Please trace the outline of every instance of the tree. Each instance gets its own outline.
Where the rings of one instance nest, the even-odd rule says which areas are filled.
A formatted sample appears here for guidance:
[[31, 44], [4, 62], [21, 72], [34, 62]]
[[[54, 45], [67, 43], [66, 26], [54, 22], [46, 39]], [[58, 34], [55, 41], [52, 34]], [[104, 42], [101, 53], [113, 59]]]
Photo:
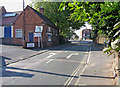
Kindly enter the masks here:
[[70, 30], [71, 32], [70, 27], [76, 28], [78, 28], [83, 25], [81, 23], [76, 21], [76, 22], [69, 20], [69, 19], [71, 12], [68, 10], [64, 10], [60, 11], [59, 8], [61, 4], [61, 2], [37, 2], [37, 0], [33, 2], [32, 2], [31, 6], [34, 6], [35, 9], [39, 11], [39, 7], [40, 9], [41, 7], [44, 8], [44, 15], [51, 19], [55, 25], [57, 25], [58, 28], [61, 35], [65, 36], [69, 36], [70, 34]]
[[79, 21], [83, 23], [87, 21], [91, 24], [95, 31], [99, 31], [105, 34], [110, 38], [112, 38], [113, 35], [109, 33], [114, 33], [114, 31], [112, 30], [115, 23], [118, 23], [116, 22], [120, 21], [120, 7], [119, 9], [120, 5], [120, 2], [103, 2], [99, 3], [95, 2], [75, 2], [73, 3], [68, 3], [68, 6], [65, 6], [65, 4], [63, 5], [62, 3], [61, 10], [63, 6], [64, 7], [66, 7], [66, 8], [70, 10], [68, 11], [72, 11], [71, 16], [71, 18], [70, 19], [74, 21]]
[[[120, 34], [120, 33], [117, 33], [120, 28], [114, 28], [114, 25], [120, 21], [120, 2], [103, 2], [99, 3], [95, 2], [73, 2], [75, 3], [71, 2], [73, 3], [68, 3], [68, 5], [67, 5], [63, 3], [62, 2], [60, 10], [61, 9], [64, 7], [67, 7], [65, 8], [70, 10], [69, 11], [73, 12], [69, 15], [71, 16], [70, 19], [71, 20], [75, 21], [79, 21], [83, 23], [87, 21], [88, 21], [89, 25], [90, 23], [94, 29], [95, 36], [96, 38], [97, 34], [103, 34], [107, 36], [110, 40], [111, 41], [110, 43], [115, 41], [116, 42], [118, 41], [118, 37], [119, 39], [120, 37], [118, 34], [116, 37], [114, 37], [116, 33], [119, 34]], [[120, 47], [118, 44], [116, 50], [118, 51]], [[111, 44], [109, 44], [110, 49], [111, 48]]]

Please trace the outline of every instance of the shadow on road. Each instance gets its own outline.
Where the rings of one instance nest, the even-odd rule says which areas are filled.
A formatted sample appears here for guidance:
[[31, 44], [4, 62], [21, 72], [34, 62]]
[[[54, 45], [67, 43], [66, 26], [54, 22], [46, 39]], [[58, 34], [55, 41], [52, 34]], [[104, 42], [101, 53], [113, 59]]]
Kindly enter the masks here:
[[[53, 75], [60, 76], [69, 77], [80, 78], [78, 76], [74, 76], [63, 74], [56, 73], [44, 71], [35, 70], [29, 69], [24, 69], [13, 67], [7, 67], [5, 68], [11, 70], [9, 69], [14, 70], [16, 70], [27, 71], [40, 73]], [[27, 76], [29, 76], [25, 74], [25, 78]], [[20, 74], [21, 74], [21, 73], [20, 72]]]
[[[78, 76], [74, 76], [63, 74], [56, 73], [44, 71], [41, 71], [29, 69], [24, 69], [13, 67], [3, 66], [5, 67], [0, 67], [1, 70], [2, 68], [2, 74], [1, 72], [2, 76], [1, 74], [0, 76], [5, 77], [24, 77], [31, 78], [35, 75], [33, 74], [24, 73], [23, 71], [27, 71], [40, 73], [53, 75], [60, 76], [68, 77], [79, 78]], [[3, 56], [1, 57], [0, 58], [2, 61], [2, 63], [0, 64], [5, 65], [6, 64], [5, 60], [8, 59], [6, 60], [10, 60], [10, 58], [4, 57]], [[21, 69], [22, 72], [20, 72]]]
[[5, 56], [0, 56], [0, 66], [2, 66], [6, 65], [5, 59], [6, 60], [11, 60], [11, 58], [3, 57]]
[[110, 79], [114, 79], [116, 77], [110, 77], [98, 76], [94, 75], [96, 76], [90, 75], [79, 75], [82, 77], [86, 77], [97, 78], [101, 78]]
[[[5, 56], [0, 56], [0, 64], [0, 70], [3, 72], [0, 72], [0, 76], [3, 77], [17, 77], [15, 76], [23, 77], [27, 77], [29, 78], [35, 75], [32, 74], [30, 74], [19, 72], [18, 72], [7, 70], [9, 68], [4, 65], [6, 65], [5, 59], [6, 60], [11, 60], [11, 58], [3, 57]], [[1, 66], [5, 66], [4, 67], [1, 67]]]

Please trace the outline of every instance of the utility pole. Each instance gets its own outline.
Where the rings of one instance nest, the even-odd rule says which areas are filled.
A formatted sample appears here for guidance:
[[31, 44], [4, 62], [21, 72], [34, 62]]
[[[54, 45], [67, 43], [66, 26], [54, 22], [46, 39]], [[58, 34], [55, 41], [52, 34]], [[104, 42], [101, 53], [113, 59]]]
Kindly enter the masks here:
[[25, 8], [24, 3], [25, 5], [24, 0], [23, 1], [23, 47], [25, 47], [25, 11], [24, 6]]

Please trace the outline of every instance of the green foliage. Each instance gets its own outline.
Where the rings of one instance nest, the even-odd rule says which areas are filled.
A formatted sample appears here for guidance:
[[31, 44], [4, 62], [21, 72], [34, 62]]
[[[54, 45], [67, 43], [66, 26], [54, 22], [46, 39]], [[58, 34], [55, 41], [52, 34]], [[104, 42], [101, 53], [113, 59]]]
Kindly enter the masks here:
[[68, 20], [70, 19], [70, 17], [71, 11], [67, 10], [68, 9], [62, 10], [59, 9], [64, 9], [66, 4], [66, 6], [71, 6], [71, 7], [74, 5], [70, 4], [66, 3], [68, 2], [39, 2], [36, 0], [32, 2], [32, 7], [33, 5], [35, 9], [39, 11], [39, 7], [40, 9], [41, 7], [44, 8], [44, 15], [50, 19], [51, 19], [53, 23], [56, 23], [54, 24], [58, 27], [60, 35], [67, 36], [69, 36], [70, 33], [71, 35], [70, 31], [70, 27], [77, 28], [78, 28], [83, 25], [79, 22], [75, 21]]
[[114, 33], [113, 37], [116, 38], [112, 40], [114, 41], [111, 42], [111, 47], [109, 48], [112, 48], [108, 50], [104, 50], [104, 52], [109, 52], [107, 51], [114, 50], [120, 52], [120, 22], [119, 22], [115, 24], [113, 30], [117, 30], [118, 31], [115, 31], [119, 33]]
[[[91, 24], [94, 29], [95, 33], [94, 32], [94, 36], [97, 36], [97, 34], [101, 34], [107, 36], [115, 45], [116, 46], [112, 46], [116, 48], [113, 50], [120, 51], [120, 42], [116, 43], [116, 42], [120, 40], [120, 39], [118, 39], [120, 36], [120, 21], [119, 23], [120, 19], [120, 2], [100, 2], [102, 3], [98, 2], [76, 2], [75, 4], [71, 3], [68, 3], [68, 6], [65, 8], [70, 9], [68, 10], [73, 12], [70, 15], [70, 20], [74, 21], [78, 21], [82, 23], [85, 23], [86, 21], [90, 24]], [[107, 52], [114, 49], [112, 48], [111, 44], [108, 49], [104, 52]]]

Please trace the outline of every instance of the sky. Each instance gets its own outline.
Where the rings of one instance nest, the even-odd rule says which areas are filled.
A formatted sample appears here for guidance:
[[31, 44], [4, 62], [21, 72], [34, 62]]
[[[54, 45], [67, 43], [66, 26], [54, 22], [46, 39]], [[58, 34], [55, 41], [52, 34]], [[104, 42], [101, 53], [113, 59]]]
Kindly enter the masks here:
[[[7, 12], [21, 11], [23, 10], [23, 0], [0, 0], [0, 6], [4, 6]], [[31, 0], [24, 0], [25, 2], [25, 7], [31, 3], [33, 1]]]

